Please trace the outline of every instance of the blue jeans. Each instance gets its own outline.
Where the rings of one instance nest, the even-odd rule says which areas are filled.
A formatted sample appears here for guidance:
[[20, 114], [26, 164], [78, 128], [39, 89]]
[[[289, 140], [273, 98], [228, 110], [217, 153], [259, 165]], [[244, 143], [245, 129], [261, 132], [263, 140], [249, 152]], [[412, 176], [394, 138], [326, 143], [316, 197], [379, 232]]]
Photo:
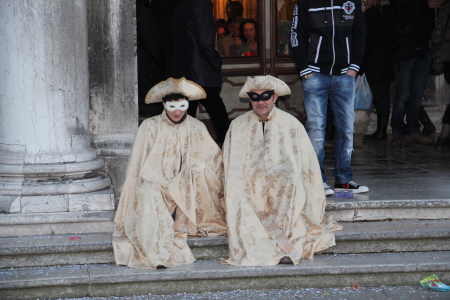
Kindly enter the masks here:
[[324, 150], [326, 121], [327, 117], [327, 105], [329, 100], [331, 109], [334, 116], [335, 135], [334, 140], [335, 144], [334, 146], [335, 166], [332, 173], [335, 178], [335, 183], [339, 184], [343, 184], [352, 180], [351, 159], [353, 148], [353, 137], [355, 117], [354, 108], [355, 84], [355, 78], [346, 74], [342, 75], [326, 75], [314, 72], [312, 77], [303, 80], [304, 98], [304, 103], [307, 116], [306, 129], [316, 153], [320, 165], [323, 182], [327, 182], [327, 177], [323, 162], [325, 154]]
[[[392, 132], [398, 135], [406, 135], [415, 134], [420, 132], [420, 125], [419, 120], [420, 110], [422, 103], [422, 98], [426, 87], [431, 60], [431, 51], [428, 51], [421, 55], [408, 60], [400, 61], [395, 63], [396, 83], [396, 90], [393, 103], [391, 122]], [[406, 116], [406, 125], [405, 122], [405, 114]]]

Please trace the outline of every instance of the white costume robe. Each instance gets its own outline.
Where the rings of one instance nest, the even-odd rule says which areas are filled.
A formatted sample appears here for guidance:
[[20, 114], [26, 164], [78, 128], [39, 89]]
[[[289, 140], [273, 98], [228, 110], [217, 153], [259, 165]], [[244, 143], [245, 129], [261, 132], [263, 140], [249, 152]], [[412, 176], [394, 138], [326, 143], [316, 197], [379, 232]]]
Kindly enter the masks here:
[[343, 228], [331, 220], [331, 216], [325, 213], [326, 199], [318, 161], [310, 140], [302, 124], [291, 115], [274, 107], [269, 115], [269, 121], [265, 122], [264, 129], [257, 115], [251, 111], [235, 119], [231, 124], [224, 143], [224, 184], [230, 256], [225, 262], [234, 265], [248, 266], [275, 265], [285, 256], [289, 256], [294, 264], [298, 264], [301, 258], [313, 259], [314, 252], [322, 251], [336, 244], [333, 230], [339, 230]]
[[[164, 111], [161, 115], [145, 120], [139, 128], [134, 141], [127, 171], [126, 178], [114, 222], [113, 246], [116, 264], [137, 268], [155, 268], [159, 265], [172, 267], [191, 263], [195, 260], [187, 244], [187, 235], [206, 236], [226, 235], [226, 225], [224, 218], [222, 175], [223, 170], [221, 150], [212, 139], [203, 123], [189, 116], [180, 124], [173, 124], [168, 118]], [[175, 220], [172, 216], [175, 210]]]

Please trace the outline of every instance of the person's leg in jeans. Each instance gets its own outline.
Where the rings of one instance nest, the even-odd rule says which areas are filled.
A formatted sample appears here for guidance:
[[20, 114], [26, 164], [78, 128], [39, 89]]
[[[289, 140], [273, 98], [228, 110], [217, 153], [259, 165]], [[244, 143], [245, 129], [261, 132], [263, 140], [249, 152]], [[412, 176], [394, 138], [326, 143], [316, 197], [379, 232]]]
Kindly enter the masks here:
[[422, 102], [423, 95], [426, 88], [431, 60], [431, 51], [427, 51], [427, 52], [420, 56], [416, 58], [413, 67], [411, 74], [410, 94], [408, 104], [405, 111], [406, 115], [406, 127], [405, 134], [410, 135], [420, 133], [420, 127], [419, 118]]
[[327, 177], [323, 162], [325, 154], [324, 150], [325, 138], [325, 132], [327, 116], [328, 93], [330, 89], [331, 77], [329, 76], [318, 73], [314, 73], [312, 77], [303, 80], [304, 98], [304, 104], [307, 116], [306, 129], [318, 159], [320, 166], [323, 182], [327, 184]]
[[405, 134], [405, 129], [406, 127], [404, 121], [405, 112], [410, 98], [411, 86], [411, 80], [416, 59], [417, 58], [412, 58], [412, 59], [401, 61], [395, 63], [396, 83], [396, 88], [395, 95], [393, 101], [393, 105], [391, 121], [391, 125], [393, 134], [396, 135], [401, 136]]
[[334, 116], [335, 134], [335, 145], [334, 149], [335, 159], [335, 167], [332, 172], [336, 184], [344, 184], [352, 181], [351, 161], [353, 150], [353, 137], [355, 118], [354, 106], [355, 86], [355, 78], [346, 74], [342, 75], [332, 76], [332, 81], [330, 95], [330, 106]]
[[230, 123], [227, 112], [225, 106], [221, 97], [220, 98], [221, 87], [203, 87], [207, 95], [205, 99], [199, 101], [205, 108], [210, 117], [213, 126], [217, 137], [217, 142], [222, 145], [229, 127]]

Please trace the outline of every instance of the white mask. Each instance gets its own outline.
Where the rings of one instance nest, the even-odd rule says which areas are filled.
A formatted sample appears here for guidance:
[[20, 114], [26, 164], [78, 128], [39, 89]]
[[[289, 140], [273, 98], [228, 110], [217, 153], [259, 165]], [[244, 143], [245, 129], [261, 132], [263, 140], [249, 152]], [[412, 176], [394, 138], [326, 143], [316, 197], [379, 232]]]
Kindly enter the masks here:
[[164, 105], [166, 110], [171, 112], [177, 110], [185, 111], [187, 110], [189, 106], [189, 102], [187, 100], [183, 100], [178, 102], [167, 101]]

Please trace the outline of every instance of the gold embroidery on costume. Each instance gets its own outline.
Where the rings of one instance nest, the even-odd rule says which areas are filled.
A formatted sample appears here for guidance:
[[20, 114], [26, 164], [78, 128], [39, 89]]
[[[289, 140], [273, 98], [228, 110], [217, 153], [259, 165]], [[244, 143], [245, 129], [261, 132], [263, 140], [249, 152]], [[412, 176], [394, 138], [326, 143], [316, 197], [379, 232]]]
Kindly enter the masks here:
[[224, 144], [224, 182], [229, 240], [230, 257], [225, 263], [244, 266], [275, 265], [285, 256], [290, 256], [294, 264], [298, 264], [301, 258], [313, 259], [314, 252], [321, 251], [336, 244], [332, 230], [340, 230], [342, 227], [331, 220], [331, 216], [323, 212], [326, 202], [319, 165], [314, 150], [303, 126], [291, 115], [274, 107], [269, 115], [270, 122], [265, 123], [265, 132], [260, 131], [262, 121], [251, 111], [237, 118], [232, 122]]
[[[127, 174], [114, 222], [113, 243], [116, 265], [127, 265], [134, 268], [155, 268], [159, 265], [172, 267], [191, 263], [195, 260], [187, 244], [187, 235], [217, 236], [226, 234], [226, 225], [224, 219], [224, 209], [222, 179], [223, 168], [221, 151], [212, 139], [203, 123], [188, 116], [183, 123], [175, 125], [168, 120], [165, 113], [146, 120], [141, 124], [135, 138], [127, 169]], [[176, 208], [175, 220], [171, 217]]]

